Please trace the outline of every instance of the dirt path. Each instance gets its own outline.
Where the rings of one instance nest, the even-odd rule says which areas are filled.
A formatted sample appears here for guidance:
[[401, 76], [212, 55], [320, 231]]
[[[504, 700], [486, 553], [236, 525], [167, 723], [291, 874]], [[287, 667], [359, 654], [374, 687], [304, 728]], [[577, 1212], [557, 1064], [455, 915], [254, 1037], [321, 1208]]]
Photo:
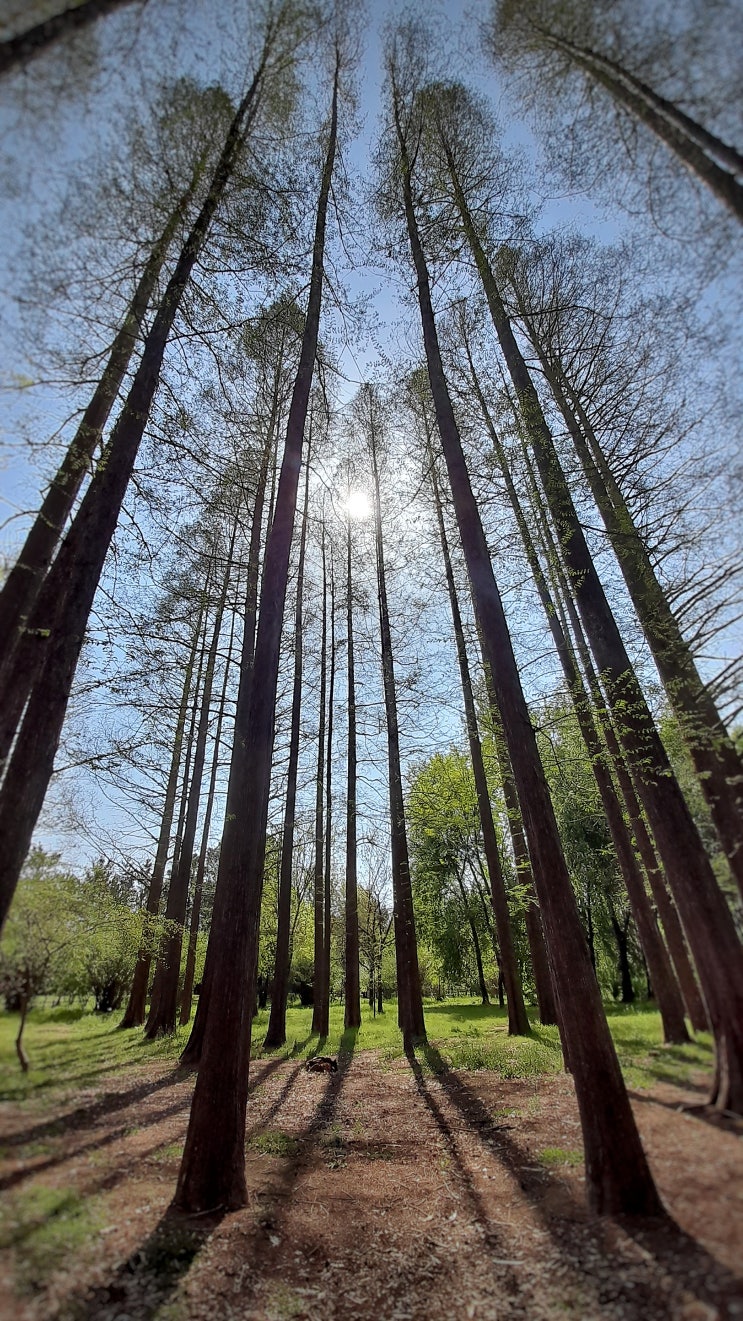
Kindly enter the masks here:
[[558, 1318], [704, 1321], [743, 1318], [743, 1283], [737, 1271], [743, 1258], [743, 1152], [739, 1125], [712, 1123], [703, 1112], [682, 1113], [676, 1106], [699, 1098], [671, 1086], [635, 1094], [635, 1110], [656, 1176], [674, 1221], [658, 1226], [595, 1220], [585, 1213], [578, 1119], [570, 1079], [561, 1075], [508, 1081], [488, 1073], [413, 1071], [405, 1061], [385, 1066], [370, 1052], [345, 1060], [336, 1076], [307, 1074], [301, 1061], [261, 1062], [253, 1065], [247, 1162], [252, 1204], [244, 1211], [207, 1225], [162, 1218], [173, 1190], [193, 1080], [158, 1066], [121, 1075], [64, 1103], [3, 1108], [1, 1316], [26, 1321], [55, 1317], [62, 1321], [221, 1321], [228, 1318], [357, 1318], [372, 1321], [459, 1318], [539, 1321]]

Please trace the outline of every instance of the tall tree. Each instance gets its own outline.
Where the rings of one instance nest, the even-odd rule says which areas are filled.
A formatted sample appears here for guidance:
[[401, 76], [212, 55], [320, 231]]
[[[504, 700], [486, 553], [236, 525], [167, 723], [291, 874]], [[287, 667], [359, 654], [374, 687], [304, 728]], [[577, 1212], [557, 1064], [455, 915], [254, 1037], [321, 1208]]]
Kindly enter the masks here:
[[[417, 147], [422, 129], [417, 97], [422, 71], [416, 30], [399, 30], [387, 61], [395, 150], [390, 152], [395, 194], [402, 192], [405, 223], [414, 269], [430, 385], [478, 622], [498, 701], [528, 837], [558, 999], [561, 1032], [574, 1078], [584, 1137], [588, 1197], [599, 1213], [629, 1212], [659, 1214], [661, 1206], [636, 1127], [587, 950], [539, 754], [524, 695], [478, 509], [472, 489], [444, 371], [431, 298], [430, 276], [422, 244], [415, 200]], [[396, 198], [389, 201], [399, 215]]]
[[[318, 342], [324, 270], [327, 215], [338, 136], [338, 106], [342, 53], [336, 44], [330, 117], [316, 215], [310, 287], [298, 369], [290, 408], [274, 514], [265, 552], [260, 613], [251, 682], [240, 686], [225, 826], [207, 961], [212, 960], [209, 1012], [206, 1017], [200, 1063], [174, 1205], [190, 1213], [244, 1205], [247, 1198], [244, 1153], [253, 997], [265, 851], [280, 644], [303, 439]], [[245, 690], [249, 686], [249, 706], [245, 709]]]
[[100, 18], [133, 2], [133, 0], [81, 0], [78, 4], [69, 5], [50, 17], [35, 24], [16, 35], [0, 42], [0, 75], [24, 66], [38, 56], [53, 49], [56, 43], [94, 23]]
[[105, 462], [100, 462], [32, 610], [28, 631], [46, 651], [17, 739], [0, 797], [0, 839], [3, 853], [0, 868], [0, 923], [5, 918], [50, 779], [70, 691], [95, 593], [132, 473], [158, 384], [167, 342], [198, 257], [262, 103], [264, 86], [275, 60], [280, 69], [287, 56], [279, 39], [289, 26], [290, 8], [288, 3], [266, 19], [262, 46], [254, 76], [234, 115], [202, 205], [180, 253], [148, 335], [133, 383], [105, 450]]
[[[722, 1108], [743, 1110], [743, 954], [730, 910], [720, 890], [697, 829], [672, 770], [595, 567], [541, 403], [516, 337], [463, 185], [457, 154], [470, 161], [473, 143], [479, 131], [487, 132], [468, 93], [456, 87], [448, 98], [429, 97], [428, 106], [449, 177], [452, 197], [481, 282], [500, 347], [515, 391], [517, 411], [532, 450], [547, 505], [556, 528], [565, 565], [574, 584], [578, 607], [600, 672], [605, 676], [610, 703], [621, 722], [618, 731], [637, 780], [637, 786], [668, 874], [700, 974], [716, 1043], [717, 1072], [711, 1100]], [[463, 123], [469, 106], [474, 136], [466, 138]]]
[[385, 568], [379, 466], [379, 448], [382, 436], [382, 403], [373, 385], [364, 385], [358, 397], [358, 407], [369, 447], [374, 493], [374, 515], [381, 658], [387, 732], [388, 778], [396, 967], [397, 974], [398, 1020], [406, 1050], [411, 1050], [415, 1044], [426, 1039], [416, 936], [402, 781], [396, 687]]
[[[500, 54], [507, 45], [512, 58], [535, 53], [544, 57], [541, 76], [553, 86], [565, 80], [565, 75], [576, 70], [611, 98], [618, 112], [613, 139], [620, 146], [627, 120], [638, 122], [664, 144], [690, 172], [699, 179], [743, 222], [743, 186], [736, 177], [743, 172], [743, 155], [656, 90], [621, 59], [622, 36], [613, 24], [601, 33], [601, 20], [596, 7], [583, 4], [564, 6], [553, 0], [543, 0], [526, 8], [516, 0], [497, 0], [488, 46]], [[580, 34], [592, 31], [595, 42], [612, 41], [611, 55], [594, 44], [587, 44]]]
[[[345, 989], [344, 1025], [346, 1029], [361, 1026], [360, 993], [360, 957], [358, 911], [357, 856], [357, 743], [352, 561], [351, 510], [348, 506], [346, 520], [346, 615], [347, 637], [347, 768], [346, 793], [345, 907], [344, 985]], [[351, 494], [349, 486], [348, 498], [349, 502]]]
[[329, 965], [326, 969], [325, 956], [324, 848], [325, 844], [324, 817], [324, 793], [327, 672], [327, 578], [325, 526], [323, 521], [321, 533], [322, 585], [322, 616], [319, 654], [320, 658], [320, 671], [317, 764], [315, 782], [315, 841], [313, 887], [313, 946], [314, 954], [312, 1031], [317, 1032], [322, 1040], [327, 1036], [326, 982], [329, 977]]

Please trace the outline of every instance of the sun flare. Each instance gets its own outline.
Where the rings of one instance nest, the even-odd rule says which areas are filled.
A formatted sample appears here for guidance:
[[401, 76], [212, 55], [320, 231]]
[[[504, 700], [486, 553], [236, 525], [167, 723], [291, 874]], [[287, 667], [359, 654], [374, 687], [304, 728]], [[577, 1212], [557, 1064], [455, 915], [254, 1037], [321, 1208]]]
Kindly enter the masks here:
[[371, 503], [368, 495], [365, 491], [359, 490], [350, 492], [345, 504], [345, 509], [350, 519], [362, 519], [368, 517], [371, 512]]

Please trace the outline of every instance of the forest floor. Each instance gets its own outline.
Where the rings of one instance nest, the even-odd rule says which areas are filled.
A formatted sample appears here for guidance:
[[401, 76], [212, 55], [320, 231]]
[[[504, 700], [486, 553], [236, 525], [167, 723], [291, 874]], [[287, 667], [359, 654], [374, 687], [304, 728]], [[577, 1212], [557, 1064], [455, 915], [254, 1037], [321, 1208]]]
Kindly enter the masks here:
[[114, 1071], [104, 1068], [61, 1087], [41, 1085], [0, 1105], [0, 1317], [21, 1321], [225, 1321], [229, 1318], [390, 1321], [474, 1318], [534, 1321], [561, 1318], [702, 1321], [743, 1318], [743, 1122], [714, 1115], [701, 1105], [708, 1076], [694, 1068], [674, 1083], [657, 1077], [630, 1087], [635, 1115], [670, 1218], [661, 1222], [593, 1218], [586, 1209], [579, 1123], [571, 1079], [557, 1072], [507, 1078], [491, 1070], [454, 1068], [434, 1046], [409, 1061], [382, 1049], [361, 1049], [345, 1034], [336, 1075], [306, 1073], [300, 1041], [291, 1056], [257, 1059], [251, 1067], [247, 1168], [250, 1202], [246, 1210], [209, 1221], [167, 1217], [187, 1124], [193, 1078], [160, 1054]]

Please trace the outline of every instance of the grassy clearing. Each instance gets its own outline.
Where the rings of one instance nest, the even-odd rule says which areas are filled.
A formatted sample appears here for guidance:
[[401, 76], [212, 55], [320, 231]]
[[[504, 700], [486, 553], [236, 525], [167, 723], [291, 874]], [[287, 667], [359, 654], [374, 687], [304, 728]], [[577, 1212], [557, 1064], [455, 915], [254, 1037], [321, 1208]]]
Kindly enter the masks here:
[[[118, 1015], [98, 1016], [84, 1009], [64, 1007], [54, 1009], [41, 1005], [30, 1012], [26, 1033], [26, 1047], [32, 1066], [25, 1076], [19, 1068], [14, 1049], [18, 1015], [0, 1013], [0, 1101], [44, 1100], [47, 1092], [76, 1094], [101, 1082], [105, 1076], [154, 1060], [171, 1060], [175, 1066], [189, 1030], [181, 1029], [172, 1037], [148, 1043], [139, 1030], [118, 1031]], [[561, 1070], [562, 1058], [556, 1028], [535, 1024], [529, 1037], [509, 1038], [505, 1010], [461, 999], [441, 1003], [427, 1002], [425, 1009], [430, 1048], [418, 1052], [421, 1067], [433, 1074], [446, 1067], [492, 1070], [508, 1078], [529, 1078]], [[664, 1047], [658, 1011], [644, 1003], [634, 1006], [607, 1005], [608, 1019], [628, 1085], [643, 1088], [661, 1082], [689, 1085], [700, 1071], [710, 1071], [713, 1065], [711, 1038], [703, 1033], [688, 1047]], [[261, 1045], [268, 1022], [267, 1010], [260, 1012], [253, 1026], [254, 1058], [301, 1059], [320, 1052], [347, 1058], [360, 1051], [375, 1050], [383, 1063], [391, 1066], [403, 1056], [395, 1003], [390, 1001], [383, 1015], [366, 1016], [358, 1031], [344, 1031], [342, 1005], [331, 1007], [329, 1037], [321, 1041], [311, 1030], [311, 1009], [289, 1008], [287, 1015], [287, 1043], [276, 1052], [264, 1052]]]
[[21, 1193], [14, 1193], [7, 1197], [0, 1212], [0, 1248], [13, 1248], [17, 1257], [16, 1285], [22, 1293], [32, 1293], [43, 1286], [47, 1279], [73, 1256], [85, 1249], [100, 1226], [93, 1202], [67, 1189], [35, 1187]]

